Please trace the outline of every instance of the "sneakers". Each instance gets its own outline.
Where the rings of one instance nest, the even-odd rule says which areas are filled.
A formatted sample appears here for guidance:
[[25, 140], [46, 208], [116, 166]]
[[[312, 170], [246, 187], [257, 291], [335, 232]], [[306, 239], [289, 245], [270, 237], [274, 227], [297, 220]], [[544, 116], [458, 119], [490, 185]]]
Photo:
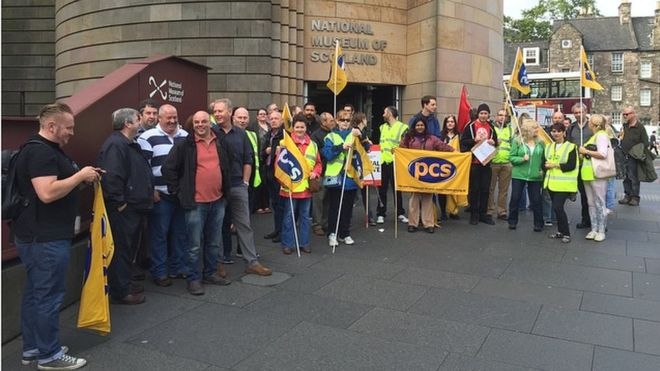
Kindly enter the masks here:
[[548, 227], [552, 227], [553, 225], [552, 221], [545, 221], [544, 224], [544, 226]]
[[585, 239], [590, 240], [594, 240], [597, 234], [598, 233], [594, 231], [590, 231], [585, 237]]
[[342, 242], [347, 245], [353, 245], [355, 243], [353, 239], [349, 236], [344, 237], [346, 238], [338, 238], [338, 241], [341, 242]]
[[338, 243], [336, 235], [333, 233], [331, 233], [328, 237], [328, 242], [330, 247], [338, 246]]
[[230, 265], [235, 263], [235, 262], [231, 257], [221, 256], [219, 260], [220, 263]]
[[594, 241], [599, 242], [600, 242], [606, 239], [605, 233], [597, 233], [595, 237], [594, 236]]
[[378, 216], [376, 220], [376, 223], [379, 224], [384, 224], [385, 221], [384, 216]]
[[86, 365], [86, 360], [82, 358], [78, 358], [63, 354], [59, 358], [43, 364], [38, 364], [37, 367], [38, 370], [73, 370], [78, 369]]
[[[29, 365], [32, 363], [37, 361], [38, 354], [33, 354], [35, 355], [23, 355], [21, 361], [22, 365]], [[65, 346], [61, 346], [61, 348], [64, 354], [68, 353], [69, 347], [64, 345]]]
[[564, 243], [570, 243], [571, 239], [569, 235], [563, 235], [562, 233], [558, 232], [551, 234], [548, 237], [552, 239], [561, 239], [561, 242]]
[[398, 215], [397, 219], [401, 222], [403, 223], [407, 223], [409, 222], [408, 218], [405, 215], [401, 214], [403, 215]]

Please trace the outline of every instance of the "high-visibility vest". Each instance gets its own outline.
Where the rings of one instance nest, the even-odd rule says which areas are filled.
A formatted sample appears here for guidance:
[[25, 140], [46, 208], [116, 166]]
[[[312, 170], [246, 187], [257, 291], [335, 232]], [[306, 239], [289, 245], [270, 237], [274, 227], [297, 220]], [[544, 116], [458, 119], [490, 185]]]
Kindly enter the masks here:
[[[559, 168], [550, 168], [546, 173], [543, 187], [555, 192], [577, 192], [578, 188], [578, 183], [577, 178], [579, 169], [576, 163], [576, 167], [572, 171], [564, 172]], [[545, 155], [546, 161], [555, 164], [565, 164], [567, 161], [571, 151], [577, 151], [575, 144], [569, 142], [565, 142], [560, 146], [559, 151], [556, 151], [556, 143], [549, 143], [545, 149]]]
[[[591, 158], [587, 158], [583, 158], [582, 166], [580, 171], [580, 175], [583, 181], [591, 181], [595, 180]], [[584, 144], [584, 146], [591, 144], [596, 144], [596, 139], [598, 135], [607, 135], [606, 131], [602, 130], [599, 130], [590, 137]]]
[[[341, 172], [344, 166], [346, 155], [343, 150], [340, 154], [326, 164], [325, 176], [338, 176]], [[335, 132], [331, 132], [325, 137], [330, 139], [333, 145], [333, 146], [342, 145], [346, 142], [339, 134]], [[352, 134], [349, 133], [346, 139], [348, 140]], [[347, 174], [347, 177], [350, 177], [350, 174]]]
[[386, 163], [388, 164], [393, 162], [393, 158], [392, 153], [393, 149], [399, 147], [402, 135], [408, 130], [408, 126], [399, 121], [395, 121], [391, 126], [389, 123], [383, 123], [380, 127], [380, 141], [381, 159], [381, 163]]
[[251, 143], [253, 149], [254, 155], [254, 166], [253, 171], [254, 175], [253, 184], [252, 184], [254, 188], [257, 188], [262, 182], [259, 169], [259, 157], [257, 143], [257, 134], [252, 131], [246, 130], [246, 133]]
[[499, 145], [496, 154], [491, 161], [494, 164], [503, 164], [510, 163], [510, 155], [512, 135], [512, 130], [510, 125], [504, 126], [500, 129], [498, 125], [495, 124], [493, 125], [497, 135]]
[[[318, 151], [316, 143], [312, 139], [306, 149], [304, 155], [306, 161], [310, 170], [310, 171], [315, 167], [317, 156]], [[299, 193], [303, 192], [309, 188], [309, 179], [305, 177], [302, 181], [297, 184], [291, 192], [294, 193]], [[285, 192], [289, 192], [288, 188], [284, 186], [281, 186], [281, 190]]]

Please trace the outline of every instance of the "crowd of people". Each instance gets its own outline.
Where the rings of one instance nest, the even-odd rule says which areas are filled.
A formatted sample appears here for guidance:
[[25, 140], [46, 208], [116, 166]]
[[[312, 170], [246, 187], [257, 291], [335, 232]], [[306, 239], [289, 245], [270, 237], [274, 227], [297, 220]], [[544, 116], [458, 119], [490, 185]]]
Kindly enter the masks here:
[[[19, 191], [35, 198], [13, 226], [18, 251], [28, 273], [22, 308], [23, 364], [38, 362], [39, 369], [76, 369], [87, 362], [67, 354], [68, 348], [58, 341], [58, 312], [64, 296], [66, 272], [80, 185], [101, 182], [116, 249], [108, 271], [109, 296], [112, 303], [131, 305], [145, 303], [144, 287], [135, 281], [146, 278], [137, 268], [144, 260], [155, 285], [169, 287], [174, 279], [185, 279], [190, 295], [204, 295], [204, 285], [231, 285], [224, 267], [238, 257], [245, 261], [245, 273], [268, 277], [273, 271], [260, 262], [250, 214], [273, 214], [273, 229], [263, 237], [279, 244], [284, 255], [312, 252], [311, 234], [326, 237], [330, 247], [355, 244], [351, 235], [353, 207], [360, 196], [371, 225], [386, 223], [389, 188], [396, 199], [393, 221], [407, 224], [407, 232], [433, 232], [448, 219], [460, 219], [460, 211], [466, 206], [470, 225], [495, 224], [495, 218], [506, 221], [511, 231], [519, 227], [519, 211], [528, 207], [533, 211], [533, 231], [540, 232], [556, 223], [557, 231], [548, 236], [569, 244], [572, 236], [564, 204], [580, 195], [582, 211], [576, 229], [588, 229], [585, 239], [604, 241], [608, 215], [614, 207], [614, 177], [599, 174], [597, 165], [620, 151], [625, 196], [617, 203], [637, 207], [640, 202], [640, 183], [647, 175], [638, 158], [639, 149], [650, 151], [649, 139], [632, 106], [623, 108], [624, 128], [617, 134], [602, 114], [587, 115], [585, 105], [572, 106], [573, 123], [561, 112], [555, 112], [548, 128], [522, 114], [515, 126], [505, 109], [499, 109], [492, 121], [490, 106], [482, 102], [461, 132], [455, 115], [449, 115], [440, 122], [436, 115], [436, 97], [423, 96], [420, 110], [404, 125], [395, 106], [385, 106], [377, 137], [369, 137], [367, 117], [348, 103], [334, 113], [318, 113], [312, 101], [291, 109], [292, 119], [286, 123], [276, 103], [258, 110], [255, 123], [251, 123], [248, 108], [234, 106], [228, 98], [217, 99], [182, 122], [175, 107], [145, 99], [137, 108], [120, 108], [112, 113], [112, 132], [100, 149], [96, 166], [79, 167], [61, 150], [73, 134], [74, 120], [70, 107], [60, 103], [44, 106], [39, 115], [39, 133], [32, 138], [44, 144], [26, 146], [19, 156]], [[485, 143], [496, 149], [486, 160], [471, 156], [468, 196], [410, 193], [406, 212], [402, 194], [394, 189], [394, 155], [396, 147], [448, 152], [468, 152]], [[375, 215], [368, 208], [361, 180], [346, 168], [358, 142], [367, 151], [374, 142], [380, 145], [382, 178]], [[290, 187], [279, 182], [275, 168], [285, 140], [291, 140], [304, 159], [309, 170], [306, 178]], [[546, 143], [540, 138], [545, 129], [553, 141]]]

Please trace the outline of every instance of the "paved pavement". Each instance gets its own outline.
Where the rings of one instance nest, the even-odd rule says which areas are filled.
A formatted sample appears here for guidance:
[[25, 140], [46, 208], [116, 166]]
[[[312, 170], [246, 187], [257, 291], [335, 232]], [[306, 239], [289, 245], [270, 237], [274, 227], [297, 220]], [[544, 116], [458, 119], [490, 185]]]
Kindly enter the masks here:
[[[518, 230], [508, 231], [506, 222], [498, 221], [496, 226], [469, 226], [467, 219], [447, 222], [436, 234], [407, 233], [401, 223], [397, 240], [390, 219], [382, 232], [377, 228], [354, 227], [355, 246], [340, 246], [332, 256], [324, 238], [314, 237], [312, 255], [284, 256], [276, 246], [260, 237], [269, 231], [273, 218], [268, 214], [254, 217], [261, 260], [277, 272], [271, 279], [242, 275], [243, 263], [229, 266], [230, 278], [235, 281], [228, 287], [206, 286], [206, 295], [197, 298], [186, 293], [185, 282], [178, 279], [172, 287], [162, 288], [145, 281], [147, 302], [139, 306], [112, 306], [112, 334], [104, 337], [75, 329], [77, 304], [62, 311], [62, 342], [70, 346], [72, 354], [87, 358], [89, 370], [421, 370], [660, 370], [660, 185], [643, 183], [641, 207], [618, 206], [611, 217], [606, 241], [599, 243], [584, 240], [585, 231], [574, 231], [572, 244], [565, 244], [546, 238], [551, 229], [538, 233], [532, 231], [530, 211], [522, 214]], [[2, 346], [2, 370], [30, 369], [20, 366], [20, 338]], [[579, 214], [578, 203], [568, 205], [573, 227]], [[356, 219], [363, 209], [356, 206]]]

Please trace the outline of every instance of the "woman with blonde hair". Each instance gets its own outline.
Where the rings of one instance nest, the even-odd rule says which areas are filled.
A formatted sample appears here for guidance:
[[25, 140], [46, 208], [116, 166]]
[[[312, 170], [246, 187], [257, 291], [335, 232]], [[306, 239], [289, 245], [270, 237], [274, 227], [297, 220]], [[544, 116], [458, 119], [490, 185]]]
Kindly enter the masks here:
[[539, 232], [543, 230], [543, 219], [541, 197], [541, 189], [543, 180], [544, 148], [544, 143], [538, 136], [539, 125], [536, 121], [529, 119], [524, 119], [520, 127], [521, 136], [517, 138], [513, 141], [510, 153], [510, 159], [512, 166], [512, 173], [511, 196], [509, 207], [509, 214], [508, 219], [509, 229], [516, 229], [518, 222], [518, 218], [519, 210], [518, 205], [521, 197], [524, 197], [523, 193], [526, 185], [531, 208], [533, 212], [534, 231]]
[[586, 239], [599, 242], [605, 240], [605, 234], [607, 215], [608, 214], [605, 202], [606, 196], [608, 178], [596, 178], [594, 173], [591, 159], [594, 158], [602, 160], [613, 154], [608, 154], [608, 149], [611, 144], [606, 129], [607, 122], [604, 116], [599, 114], [594, 114], [589, 118], [588, 125], [594, 134], [578, 150], [579, 154], [583, 157], [582, 167], [579, 171], [584, 183], [591, 223], [591, 231], [586, 235]]

